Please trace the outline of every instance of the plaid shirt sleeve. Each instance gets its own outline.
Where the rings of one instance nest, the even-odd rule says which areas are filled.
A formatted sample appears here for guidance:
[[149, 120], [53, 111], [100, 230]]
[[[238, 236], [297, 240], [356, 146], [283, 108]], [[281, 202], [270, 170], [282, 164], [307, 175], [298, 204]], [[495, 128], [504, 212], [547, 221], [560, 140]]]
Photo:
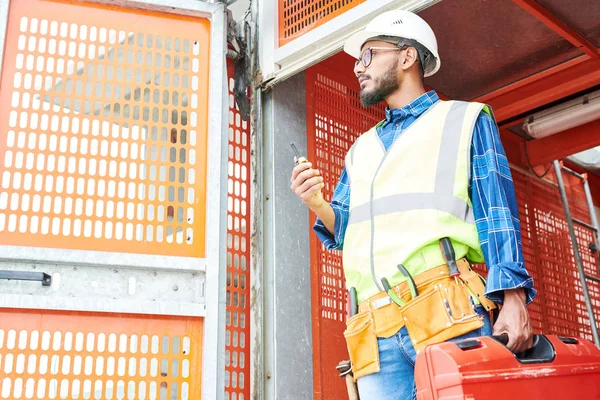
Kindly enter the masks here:
[[533, 288], [533, 279], [526, 270], [523, 257], [519, 218], [515, 192], [509, 165], [499, 135], [496, 122], [483, 111], [478, 118], [473, 132], [471, 182], [471, 197], [476, 224], [488, 271], [486, 290], [485, 296], [494, 302], [502, 304], [504, 297], [504, 290], [519, 288], [524, 288], [528, 304], [534, 299], [536, 292]]
[[348, 223], [350, 196], [350, 190], [346, 168], [344, 168], [337, 183], [332, 200], [330, 204], [334, 210], [335, 216], [334, 234], [330, 233], [318, 217], [313, 228], [317, 236], [328, 250], [342, 250], [345, 232]]

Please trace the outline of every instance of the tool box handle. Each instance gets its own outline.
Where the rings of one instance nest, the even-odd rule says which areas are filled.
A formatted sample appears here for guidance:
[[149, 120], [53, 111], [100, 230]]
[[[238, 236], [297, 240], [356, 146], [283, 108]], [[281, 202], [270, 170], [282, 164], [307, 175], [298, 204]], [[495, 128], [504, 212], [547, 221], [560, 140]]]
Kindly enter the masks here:
[[529, 349], [519, 353], [514, 354], [516, 359], [523, 364], [528, 364], [549, 363], [553, 362], [556, 356], [556, 351], [550, 340], [544, 335], [537, 335], [533, 335], [533, 346]]
[[[522, 364], [531, 364], [548, 363], [553, 362], [556, 356], [555, 348], [547, 337], [543, 335], [534, 335], [532, 348], [522, 352], [514, 354], [515, 358]], [[456, 345], [463, 350], [469, 350], [481, 347], [481, 341], [477, 339], [469, 339], [456, 343]], [[492, 336], [492, 338], [505, 346], [508, 342], [508, 335], [506, 334]], [[560, 338], [565, 343], [569, 344], [572, 343], [565, 340], [571, 338]]]
[[506, 346], [508, 343], [509, 339], [507, 334], [505, 333], [504, 333], [500, 335], [494, 335], [491, 337], [500, 343]]

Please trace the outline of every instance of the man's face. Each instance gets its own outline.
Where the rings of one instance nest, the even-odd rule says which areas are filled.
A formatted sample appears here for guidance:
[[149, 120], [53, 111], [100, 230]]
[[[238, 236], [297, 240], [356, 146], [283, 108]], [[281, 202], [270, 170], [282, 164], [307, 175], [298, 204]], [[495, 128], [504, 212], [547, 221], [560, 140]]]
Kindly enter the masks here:
[[371, 47], [372, 56], [370, 64], [365, 68], [360, 61], [355, 64], [354, 72], [359, 81], [360, 87], [360, 96], [361, 102], [364, 107], [369, 107], [382, 101], [399, 88], [398, 64], [401, 51], [396, 45], [381, 41], [368, 41], [362, 47], [361, 53]]

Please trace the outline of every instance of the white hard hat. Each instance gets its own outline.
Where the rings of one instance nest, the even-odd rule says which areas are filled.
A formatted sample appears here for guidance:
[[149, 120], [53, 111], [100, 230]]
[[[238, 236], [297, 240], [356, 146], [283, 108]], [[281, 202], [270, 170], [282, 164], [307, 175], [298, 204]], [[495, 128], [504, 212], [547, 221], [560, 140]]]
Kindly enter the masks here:
[[427, 63], [427, 65], [423, 65], [425, 77], [430, 76], [437, 72], [441, 65], [438, 52], [437, 41], [434, 33], [430, 26], [420, 17], [414, 13], [406, 10], [393, 10], [381, 14], [376, 17], [366, 26], [364, 31], [356, 32], [345, 42], [344, 51], [356, 59], [360, 58], [361, 49], [365, 42], [376, 38], [382, 36], [402, 38], [412, 40], [420, 44], [432, 54], [434, 59]]

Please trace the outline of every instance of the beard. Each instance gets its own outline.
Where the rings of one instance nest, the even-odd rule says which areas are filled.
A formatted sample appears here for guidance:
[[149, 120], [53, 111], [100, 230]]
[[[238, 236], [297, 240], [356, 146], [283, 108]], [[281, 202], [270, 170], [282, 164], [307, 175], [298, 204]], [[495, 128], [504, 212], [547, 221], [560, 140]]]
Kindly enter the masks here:
[[398, 60], [396, 60], [394, 64], [380, 77], [374, 80], [374, 88], [369, 91], [363, 88], [360, 92], [360, 100], [363, 107], [369, 107], [379, 103], [399, 88], [397, 73]]

